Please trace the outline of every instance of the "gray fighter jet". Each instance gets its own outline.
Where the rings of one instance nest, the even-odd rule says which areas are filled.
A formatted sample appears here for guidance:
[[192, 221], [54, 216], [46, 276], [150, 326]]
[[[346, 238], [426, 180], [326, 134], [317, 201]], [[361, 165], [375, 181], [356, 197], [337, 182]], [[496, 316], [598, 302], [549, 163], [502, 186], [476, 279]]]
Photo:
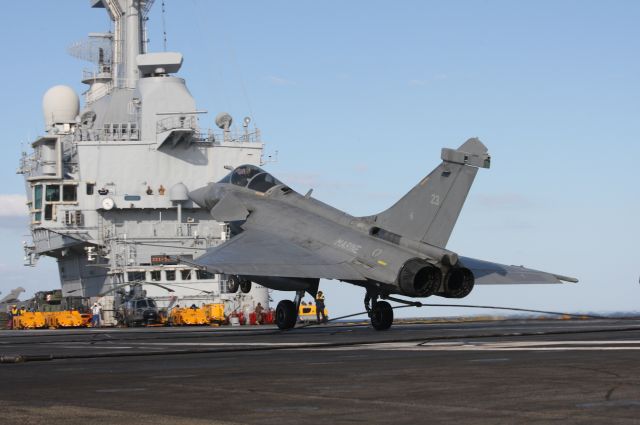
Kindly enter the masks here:
[[212, 249], [195, 261], [211, 272], [231, 275], [245, 281], [252, 281], [276, 290], [296, 291], [295, 301], [282, 300], [276, 308], [276, 323], [280, 329], [292, 328], [296, 322], [299, 303], [306, 291], [315, 297], [320, 278], [339, 280], [365, 287], [365, 307], [376, 330], [388, 329], [393, 321], [393, 311], [389, 303], [378, 299], [401, 301], [390, 296], [396, 294], [417, 298], [434, 295], [450, 298], [463, 298], [471, 292], [475, 284], [517, 284], [577, 282], [575, 278], [514, 266], [509, 266], [463, 257], [445, 248], [471, 186], [479, 168], [489, 168], [490, 160], [486, 147], [476, 138], [467, 141], [457, 149], [441, 149], [442, 163], [389, 209], [373, 216], [355, 217], [312, 198], [309, 193], [301, 195], [263, 170], [253, 165], [239, 166], [220, 181], [193, 191], [188, 195], [194, 202], [208, 210], [217, 221], [231, 223], [238, 232], [230, 240]]
[[12, 306], [15, 305], [19, 308], [23, 306], [27, 306], [31, 300], [21, 301], [19, 299], [21, 293], [25, 292], [25, 289], [21, 287], [17, 287], [9, 292], [8, 294], [0, 298], [0, 315], [7, 313], [11, 310]]
[[19, 297], [21, 293], [25, 292], [25, 289], [21, 287], [17, 287], [9, 292], [8, 294], [1, 299], [0, 300], [0, 305], [5, 305], [15, 303], [13, 304], [18, 303], [20, 302]]

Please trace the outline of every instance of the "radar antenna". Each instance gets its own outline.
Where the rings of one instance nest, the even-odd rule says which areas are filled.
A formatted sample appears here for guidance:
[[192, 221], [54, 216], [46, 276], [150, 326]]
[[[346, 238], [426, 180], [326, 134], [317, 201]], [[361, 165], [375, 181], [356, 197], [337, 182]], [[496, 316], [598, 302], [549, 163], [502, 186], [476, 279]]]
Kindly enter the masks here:
[[230, 127], [233, 121], [233, 120], [230, 114], [225, 112], [220, 112], [215, 118], [215, 123], [218, 127], [224, 131], [223, 136], [225, 142], [230, 141]]
[[102, 0], [94, 2], [93, 7], [105, 9], [113, 22], [112, 47], [112, 67], [113, 83], [115, 87], [132, 89], [136, 87], [136, 82], [139, 77], [135, 58], [146, 50], [146, 30], [145, 25], [150, 10], [154, 2], [153, 0]]
[[112, 53], [113, 55], [112, 45], [113, 33], [90, 33], [88, 39], [76, 41], [68, 47], [67, 51], [70, 55], [79, 59], [101, 65], [110, 65], [112, 62]]

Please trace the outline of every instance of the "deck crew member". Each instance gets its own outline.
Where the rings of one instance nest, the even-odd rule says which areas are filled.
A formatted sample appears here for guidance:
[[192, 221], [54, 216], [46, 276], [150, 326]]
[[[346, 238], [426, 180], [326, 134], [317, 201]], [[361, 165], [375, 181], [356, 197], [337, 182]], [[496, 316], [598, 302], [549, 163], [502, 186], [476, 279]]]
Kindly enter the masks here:
[[101, 310], [101, 305], [98, 303], [94, 303], [91, 309], [92, 315], [92, 319], [91, 324], [92, 322], [92, 327], [99, 327], [100, 325], [101, 320], [100, 316]]
[[316, 305], [316, 314], [318, 323], [320, 323], [320, 317], [322, 314], [322, 323], [327, 323], [327, 318], [324, 311], [325, 309], [325, 297], [322, 291], [318, 291], [318, 292], [315, 299]]
[[13, 330], [14, 326], [14, 318], [20, 314], [19, 309], [18, 311], [17, 305], [12, 305], [9, 314], [8, 328]]
[[260, 302], [258, 302], [254, 310], [256, 318], [256, 324], [260, 325], [263, 324], [263, 318], [264, 306], [263, 308]]

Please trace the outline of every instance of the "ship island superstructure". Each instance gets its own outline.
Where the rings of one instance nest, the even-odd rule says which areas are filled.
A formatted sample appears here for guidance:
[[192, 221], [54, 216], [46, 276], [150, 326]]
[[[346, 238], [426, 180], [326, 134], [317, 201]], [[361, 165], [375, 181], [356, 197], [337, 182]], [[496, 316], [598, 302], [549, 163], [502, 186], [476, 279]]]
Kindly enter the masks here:
[[18, 172], [24, 174], [33, 244], [25, 244], [25, 263], [32, 266], [40, 255], [57, 259], [63, 296], [79, 296], [93, 300], [100, 299], [107, 311], [114, 300], [114, 289], [126, 283], [151, 283], [143, 287], [161, 306], [176, 302], [185, 305], [224, 301], [226, 310], [249, 309], [259, 302], [268, 307], [268, 289], [255, 284], [233, 292], [228, 291], [225, 276], [214, 275], [189, 265], [189, 261], [229, 237], [229, 229], [225, 224], [214, 221], [207, 211], [199, 208], [187, 196], [188, 191], [218, 180], [239, 164], [261, 165], [263, 146], [258, 129], [250, 128], [250, 118], [245, 118], [240, 131], [234, 131], [230, 114], [220, 113], [215, 117], [216, 131], [200, 128], [206, 112], [199, 110], [183, 79], [176, 76], [184, 58], [177, 52], [147, 53], [145, 22], [153, 0], [90, 0], [91, 7], [105, 9], [112, 21], [111, 32], [90, 34], [89, 39], [70, 48], [72, 54], [94, 62], [96, 69], [84, 72], [82, 82], [88, 85], [81, 109], [79, 96], [69, 86], [54, 86], [45, 93], [43, 103], [46, 132], [32, 142], [32, 152], [23, 153]]

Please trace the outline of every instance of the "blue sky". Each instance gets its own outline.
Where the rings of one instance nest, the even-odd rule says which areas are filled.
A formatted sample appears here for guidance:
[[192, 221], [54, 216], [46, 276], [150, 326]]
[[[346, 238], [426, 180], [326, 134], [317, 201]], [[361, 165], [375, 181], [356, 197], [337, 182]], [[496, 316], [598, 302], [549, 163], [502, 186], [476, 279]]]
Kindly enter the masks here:
[[[314, 196], [358, 216], [384, 210], [438, 164], [440, 147], [455, 147], [476, 135], [488, 146], [493, 158], [492, 168], [479, 173], [448, 247], [462, 254], [509, 264], [519, 264], [581, 278], [579, 285], [477, 287], [471, 295], [460, 302], [435, 298], [433, 302], [490, 304], [570, 311], [636, 311], [640, 302], [639, 196], [640, 118], [640, 3], [631, 1], [447, 1], [245, 1], [165, 0], [168, 49], [184, 53], [183, 76], [212, 127], [215, 113], [228, 110], [238, 121], [250, 113], [263, 132], [268, 154], [278, 150], [278, 161], [266, 167], [301, 192], [314, 188]], [[54, 261], [44, 260], [34, 269], [22, 267], [21, 243], [27, 233], [26, 220], [20, 217], [23, 181], [15, 172], [22, 145], [44, 131], [40, 101], [48, 86], [67, 83], [82, 93], [81, 70], [91, 66], [66, 54], [66, 47], [90, 33], [109, 30], [105, 11], [90, 9], [85, 0], [41, 1], [7, 3], [0, 18], [0, 39], [4, 58], [0, 72], [4, 100], [0, 105], [5, 154], [0, 159], [0, 268], [2, 293], [19, 284], [33, 291], [59, 285]], [[345, 314], [362, 309], [361, 289], [329, 280], [323, 283], [331, 313]], [[151, 50], [162, 50], [161, 0], [152, 9], [149, 31]], [[455, 311], [450, 309], [425, 311], [405, 309], [403, 315], [439, 315]]]

